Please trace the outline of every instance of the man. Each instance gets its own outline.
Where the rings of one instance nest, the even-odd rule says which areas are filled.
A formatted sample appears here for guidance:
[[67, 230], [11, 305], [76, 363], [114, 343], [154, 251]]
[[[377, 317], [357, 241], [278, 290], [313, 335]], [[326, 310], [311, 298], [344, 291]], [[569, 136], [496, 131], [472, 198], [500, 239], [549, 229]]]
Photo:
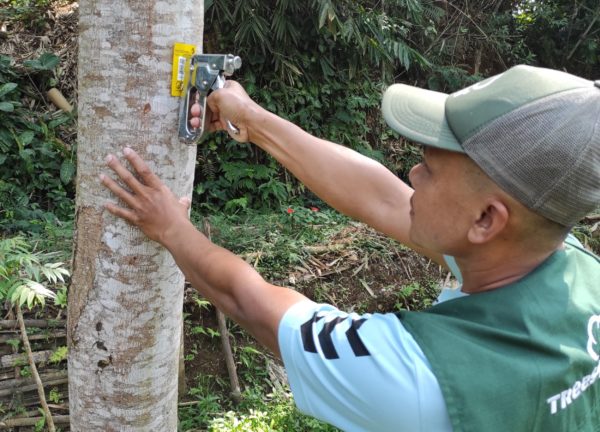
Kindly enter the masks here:
[[322, 199], [340, 211], [366, 223], [452, 270], [463, 284], [460, 291], [443, 290], [438, 303], [427, 311], [365, 315], [347, 314], [331, 306], [315, 304], [296, 291], [267, 284], [246, 262], [208, 241], [187, 219], [189, 201], [177, 199], [130, 148], [123, 152], [142, 180], [138, 181], [111, 155], [107, 162], [132, 192], [126, 191], [104, 174], [101, 181], [130, 207], [105, 206], [112, 213], [138, 226], [147, 236], [165, 246], [194, 287], [284, 360], [296, 403], [302, 411], [350, 431], [598, 431], [600, 421], [600, 261], [568, 234], [570, 228], [600, 203], [600, 84], [548, 69], [519, 66], [449, 96], [403, 85], [392, 85], [384, 95], [382, 111], [390, 127], [425, 146], [424, 161], [412, 168], [409, 177], [414, 190], [378, 163], [344, 147], [314, 137], [255, 104], [235, 81], [210, 96], [211, 130], [222, 130], [230, 120], [241, 132], [232, 138], [254, 143], [272, 155]]

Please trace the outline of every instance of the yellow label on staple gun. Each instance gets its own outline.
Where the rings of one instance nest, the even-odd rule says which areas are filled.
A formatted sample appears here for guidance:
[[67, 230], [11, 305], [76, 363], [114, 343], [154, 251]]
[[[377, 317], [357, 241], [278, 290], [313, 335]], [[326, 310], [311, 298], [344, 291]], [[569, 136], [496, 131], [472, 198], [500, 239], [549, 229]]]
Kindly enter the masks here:
[[184, 91], [184, 83], [186, 78], [186, 74], [189, 74], [190, 62], [195, 52], [196, 47], [194, 45], [181, 43], [175, 43], [173, 51], [172, 73], [171, 90], [171, 96], [181, 97]]

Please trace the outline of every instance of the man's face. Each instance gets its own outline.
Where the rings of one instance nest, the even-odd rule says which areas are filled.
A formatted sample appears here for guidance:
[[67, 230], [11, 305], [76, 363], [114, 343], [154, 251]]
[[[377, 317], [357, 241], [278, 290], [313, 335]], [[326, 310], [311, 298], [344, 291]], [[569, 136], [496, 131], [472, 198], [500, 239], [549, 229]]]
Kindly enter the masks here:
[[477, 211], [474, 206], [476, 199], [472, 182], [473, 177], [468, 175], [468, 169], [472, 163], [466, 155], [425, 146], [423, 161], [412, 168], [409, 174], [409, 178], [414, 190], [411, 200], [411, 219], [410, 238], [412, 242], [424, 248], [440, 253], [456, 255], [467, 245], [467, 233], [472, 221], [477, 219]]

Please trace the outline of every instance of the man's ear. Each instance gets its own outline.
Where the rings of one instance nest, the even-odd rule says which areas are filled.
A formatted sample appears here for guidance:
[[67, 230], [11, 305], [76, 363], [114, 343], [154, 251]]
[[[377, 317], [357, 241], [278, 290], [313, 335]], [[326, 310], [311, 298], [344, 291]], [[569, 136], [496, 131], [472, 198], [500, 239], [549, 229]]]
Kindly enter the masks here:
[[502, 232], [508, 223], [509, 217], [509, 210], [506, 204], [497, 198], [495, 198], [490, 200], [486, 203], [487, 205], [481, 212], [477, 220], [475, 220], [469, 229], [468, 234], [468, 238], [471, 243], [478, 244], [483, 244], [493, 239]]

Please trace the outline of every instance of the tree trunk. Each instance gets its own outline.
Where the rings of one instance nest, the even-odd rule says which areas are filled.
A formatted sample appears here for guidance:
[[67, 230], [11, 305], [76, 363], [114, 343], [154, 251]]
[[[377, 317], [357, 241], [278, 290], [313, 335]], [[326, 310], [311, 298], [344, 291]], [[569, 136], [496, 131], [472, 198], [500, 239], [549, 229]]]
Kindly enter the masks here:
[[116, 199], [96, 180], [101, 172], [109, 174], [103, 160], [109, 152], [121, 157], [125, 145], [137, 151], [178, 196], [191, 196], [196, 149], [178, 140], [178, 99], [170, 95], [172, 55], [174, 42], [191, 43], [201, 48], [203, 28], [203, 1], [172, 0], [167, 2], [154, 0], [81, 0], [80, 5], [78, 116], [78, 161], [75, 244], [72, 282], [68, 301], [69, 391], [71, 431], [177, 431], [177, 375], [182, 318], [183, 276], [166, 250], [146, 238], [141, 232], [103, 210], [103, 202]]

